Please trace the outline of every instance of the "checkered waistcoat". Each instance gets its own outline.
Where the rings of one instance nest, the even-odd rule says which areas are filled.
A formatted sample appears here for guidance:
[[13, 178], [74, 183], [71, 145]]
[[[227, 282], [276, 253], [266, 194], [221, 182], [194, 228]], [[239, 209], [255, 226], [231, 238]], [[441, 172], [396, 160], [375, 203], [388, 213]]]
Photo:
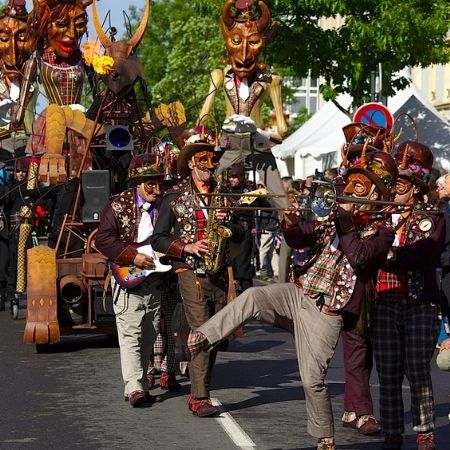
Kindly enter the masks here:
[[[339, 248], [335, 250], [331, 248], [336, 232], [335, 227], [333, 222], [318, 223], [316, 228], [317, 236], [317, 244], [313, 251], [314, 255], [314, 259], [310, 268], [301, 276], [299, 280], [305, 294], [314, 298], [321, 294], [329, 298], [328, 306], [330, 310], [337, 311], [345, 307], [352, 297], [357, 277], [345, 254]], [[358, 232], [361, 238], [368, 239], [376, 235], [378, 231], [378, 218], [362, 224], [358, 227]]]

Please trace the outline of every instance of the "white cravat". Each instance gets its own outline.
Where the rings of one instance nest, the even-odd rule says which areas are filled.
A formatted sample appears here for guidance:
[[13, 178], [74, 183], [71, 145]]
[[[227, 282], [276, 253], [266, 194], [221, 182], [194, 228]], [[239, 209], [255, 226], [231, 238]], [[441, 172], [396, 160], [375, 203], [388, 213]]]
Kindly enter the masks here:
[[146, 202], [141, 207], [142, 211], [141, 218], [138, 229], [138, 233], [137, 242], [139, 243], [143, 242], [149, 238], [153, 232], [153, 226], [151, 218], [149, 211], [151, 204]]
[[239, 96], [242, 100], [246, 101], [249, 97], [249, 91], [248, 80], [247, 78], [243, 78], [241, 81], [239, 88]]

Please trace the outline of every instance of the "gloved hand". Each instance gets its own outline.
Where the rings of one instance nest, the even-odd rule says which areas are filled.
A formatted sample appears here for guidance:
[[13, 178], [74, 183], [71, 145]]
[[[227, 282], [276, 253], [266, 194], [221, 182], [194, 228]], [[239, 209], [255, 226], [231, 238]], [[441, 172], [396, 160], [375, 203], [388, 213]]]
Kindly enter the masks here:
[[222, 129], [225, 131], [236, 133], [255, 133], [257, 129], [255, 122], [248, 116], [238, 114], [234, 114], [225, 119]]

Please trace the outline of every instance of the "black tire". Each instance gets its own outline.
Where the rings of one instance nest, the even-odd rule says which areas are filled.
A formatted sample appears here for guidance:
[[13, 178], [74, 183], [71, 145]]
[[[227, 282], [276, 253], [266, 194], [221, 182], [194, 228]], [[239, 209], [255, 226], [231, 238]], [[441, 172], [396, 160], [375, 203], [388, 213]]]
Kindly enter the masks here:
[[50, 349], [50, 344], [46, 343], [48, 344], [36, 344], [36, 352], [39, 353], [49, 353]]

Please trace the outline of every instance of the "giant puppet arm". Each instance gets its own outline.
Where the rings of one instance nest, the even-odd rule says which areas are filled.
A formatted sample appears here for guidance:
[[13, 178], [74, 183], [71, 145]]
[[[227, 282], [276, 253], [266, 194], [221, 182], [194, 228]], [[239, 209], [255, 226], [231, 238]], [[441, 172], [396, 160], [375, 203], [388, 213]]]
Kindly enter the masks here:
[[273, 137], [275, 138], [275, 134], [277, 134], [280, 141], [286, 133], [287, 129], [287, 125], [284, 116], [281, 93], [281, 77], [278, 75], [272, 75], [272, 80], [267, 84], [267, 88], [274, 108], [276, 120], [277, 133], [275, 133]]
[[201, 124], [205, 123], [211, 113], [213, 109], [215, 100], [217, 93], [222, 89], [224, 82], [224, 74], [222, 69], [216, 69], [211, 72], [209, 89], [204, 103], [198, 119], [198, 123]]

